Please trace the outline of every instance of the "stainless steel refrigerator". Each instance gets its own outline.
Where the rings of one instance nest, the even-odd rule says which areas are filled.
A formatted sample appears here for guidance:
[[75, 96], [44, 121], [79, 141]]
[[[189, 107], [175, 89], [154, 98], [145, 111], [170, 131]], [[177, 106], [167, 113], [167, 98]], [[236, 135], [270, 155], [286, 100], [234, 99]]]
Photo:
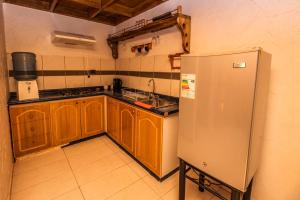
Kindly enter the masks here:
[[203, 56], [183, 56], [181, 62], [181, 87], [179, 111], [179, 124], [178, 157], [209, 175], [221, 181], [242, 192], [246, 191], [247, 187], [257, 170], [260, 158], [260, 148], [264, 131], [265, 117], [266, 112], [271, 59], [271, 55], [259, 49], [249, 51], [219, 55]]

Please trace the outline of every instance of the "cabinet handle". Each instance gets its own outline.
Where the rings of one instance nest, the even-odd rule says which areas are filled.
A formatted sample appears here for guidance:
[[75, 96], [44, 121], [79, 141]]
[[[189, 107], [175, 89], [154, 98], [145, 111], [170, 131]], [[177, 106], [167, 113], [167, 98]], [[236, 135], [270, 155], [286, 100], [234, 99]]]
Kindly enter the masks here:
[[78, 103], [79, 102], [74, 103], [77, 105]]

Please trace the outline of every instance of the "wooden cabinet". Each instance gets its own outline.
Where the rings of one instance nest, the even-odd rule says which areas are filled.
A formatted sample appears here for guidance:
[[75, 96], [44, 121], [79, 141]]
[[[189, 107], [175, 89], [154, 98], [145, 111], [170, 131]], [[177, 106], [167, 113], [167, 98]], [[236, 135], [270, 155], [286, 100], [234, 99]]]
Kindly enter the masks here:
[[116, 141], [119, 142], [120, 140], [119, 123], [119, 105], [118, 101], [117, 101], [112, 98], [108, 97], [107, 100], [107, 131], [110, 136]]
[[81, 101], [81, 121], [82, 133], [82, 137], [86, 137], [98, 134], [105, 131], [105, 127], [104, 122], [105, 124], [104, 115], [105, 105], [104, 101], [104, 97], [90, 97], [92, 98], [88, 98]]
[[[164, 118], [117, 100], [113, 98], [107, 97], [107, 107], [105, 107], [105, 96], [98, 96], [96, 97], [91, 97], [31, 104], [12, 106], [10, 108], [10, 112], [14, 153], [17, 157], [54, 146], [65, 144], [79, 139], [88, 137], [105, 131], [105, 121], [107, 121], [107, 131], [110, 136], [125, 149], [139, 160], [145, 166], [159, 177], [161, 177], [173, 170], [178, 166], [177, 153], [177, 132], [178, 116], [171, 116]], [[107, 110], [107, 120], [105, 120], [105, 110]]]
[[66, 144], [67, 143], [81, 138], [81, 109], [79, 100], [65, 100], [63, 101], [62, 101], [50, 103], [51, 119], [51, 132], [53, 139], [53, 144], [56, 145]]
[[130, 153], [134, 155], [135, 139], [135, 108], [126, 104], [122, 103], [120, 103], [119, 105], [119, 109], [120, 133], [120, 144]]
[[152, 171], [159, 176], [161, 175], [161, 166], [162, 144], [162, 140], [163, 120], [162, 118], [147, 112], [141, 110], [137, 110], [136, 121], [136, 133], [135, 131], [136, 137], [136, 157], [147, 167]]
[[15, 106], [10, 108], [11, 125], [12, 131], [12, 137], [15, 157], [21, 156], [39, 150], [45, 149], [51, 146], [50, 129], [50, 115], [49, 104], [35, 104], [28, 106], [29, 105]]

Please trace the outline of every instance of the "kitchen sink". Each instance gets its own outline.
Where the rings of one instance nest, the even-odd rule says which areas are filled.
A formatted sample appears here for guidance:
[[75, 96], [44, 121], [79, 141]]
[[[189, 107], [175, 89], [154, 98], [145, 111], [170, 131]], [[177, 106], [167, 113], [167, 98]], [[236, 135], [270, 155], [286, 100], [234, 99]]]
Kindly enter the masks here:
[[152, 99], [147, 99], [141, 100], [139, 101], [145, 104], [151, 105], [155, 108], [161, 108], [170, 106], [177, 105], [177, 102], [171, 101], [164, 99], [159, 98], [156, 98]]
[[138, 92], [126, 90], [122, 90], [122, 95], [125, 97], [129, 98], [133, 100], [138, 101], [149, 99], [149, 94], [148, 94], [145, 92]]
[[151, 96], [151, 93], [147, 92], [137, 91], [133, 91], [125, 90], [126, 89], [122, 90], [122, 94], [123, 96], [131, 99], [137, 102], [141, 102], [141, 103], [149, 105], [157, 109], [175, 105], [177, 105], [177, 102], [164, 99], [161, 98], [157, 95]]

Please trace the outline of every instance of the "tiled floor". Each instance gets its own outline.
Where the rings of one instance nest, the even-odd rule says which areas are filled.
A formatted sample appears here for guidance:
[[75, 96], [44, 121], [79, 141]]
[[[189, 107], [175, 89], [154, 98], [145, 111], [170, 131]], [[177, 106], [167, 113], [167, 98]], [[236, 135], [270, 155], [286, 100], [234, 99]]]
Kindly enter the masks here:
[[[19, 160], [15, 163], [12, 193], [12, 200], [46, 200], [50, 199], [59, 200], [100, 200], [104, 199], [113, 200], [131, 200], [135, 199], [144, 200], [153, 200], [157, 199], [164, 200], [174, 200], [178, 199], [178, 172], [163, 182], [159, 182], [155, 179], [145, 170], [125, 153], [108, 138], [104, 136], [91, 140], [87, 141], [61, 149], [62, 148], [53, 149], [46, 152]], [[197, 186], [187, 180], [187, 200], [207, 200], [218, 199], [206, 192], [202, 193], [197, 190]]]

